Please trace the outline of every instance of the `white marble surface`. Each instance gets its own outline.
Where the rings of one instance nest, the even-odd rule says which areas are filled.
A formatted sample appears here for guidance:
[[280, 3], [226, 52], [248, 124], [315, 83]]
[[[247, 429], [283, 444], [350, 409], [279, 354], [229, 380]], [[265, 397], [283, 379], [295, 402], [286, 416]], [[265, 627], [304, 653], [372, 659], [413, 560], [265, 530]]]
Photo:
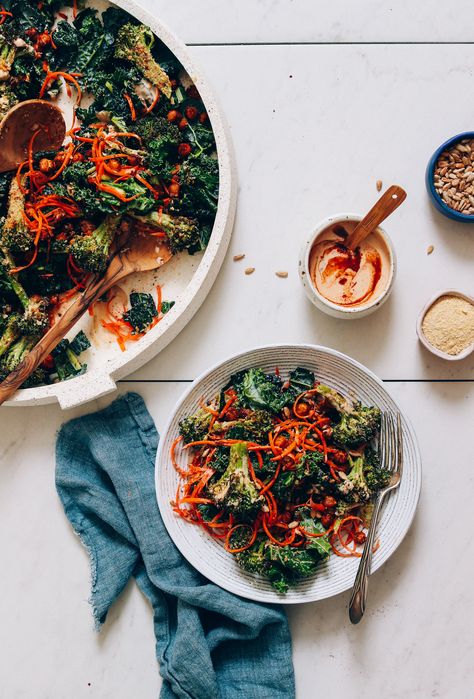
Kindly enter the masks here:
[[[474, 573], [470, 515], [474, 448], [469, 440], [474, 412], [474, 359], [447, 365], [422, 352], [415, 338], [415, 319], [422, 304], [437, 288], [455, 285], [473, 293], [474, 230], [442, 219], [429, 207], [423, 184], [424, 165], [435, 146], [450, 135], [472, 127], [472, 50], [468, 45], [384, 45], [388, 41], [469, 41], [471, 7], [467, 2], [443, 3], [376, 3], [366, 0], [356, 6], [348, 0], [330, 3], [210, 0], [169, 4], [148, 1], [186, 40], [197, 43], [366, 40], [380, 45], [197, 46], [192, 49], [216, 88], [233, 132], [241, 186], [237, 223], [230, 251], [216, 285], [199, 313], [174, 344], [119, 388], [141, 392], [159, 428], [185, 386], [170, 379], [191, 379], [216, 360], [252, 344], [285, 340], [321, 342], [351, 354], [385, 378], [418, 432], [425, 467], [424, 484], [418, 515], [408, 537], [390, 562], [371, 579], [369, 610], [363, 625], [351, 627], [347, 618], [347, 595], [290, 611], [298, 699], [329, 696], [335, 699], [423, 699], [431, 697], [462, 699], [472, 696], [473, 607], [470, 583]], [[116, 605], [100, 637], [94, 633], [88, 607], [89, 577], [87, 558], [64, 517], [54, 489], [54, 436], [62, 420], [105, 405], [107, 398], [64, 415], [57, 406], [0, 409], [0, 549], [3, 557], [0, 590], [0, 699], [153, 699], [159, 692], [150, 609], [133, 585]], [[404, 185], [410, 197], [386, 226], [396, 245], [401, 269], [391, 301], [376, 316], [349, 324], [324, 317], [307, 302], [296, 278], [296, 258], [301, 238], [321, 218], [338, 210], [364, 211], [376, 197], [375, 180]], [[276, 269], [289, 269], [288, 280], [275, 278]], [[237, 251], [248, 255], [243, 263], [231, 262]], [[251, 278], [242, 273], [246, 265], [257, 267]], [[432, 256], [425, 255], [429, 244], [436, 246]]]
[[139, 0], [142, 5], [155, 12], [171, 27], [175, 27], [187, 43], [215, 43], [334, 42], [444, 42], [453, 41], [472, 42], [472, 24], [474, 17], [474, 7], [468, 0], [452, 0], [446, 3], [439, 0], [361, 0], [354, 2], [347, 0], [202, 0], [191, 0], [171, 3], [166, 0]]

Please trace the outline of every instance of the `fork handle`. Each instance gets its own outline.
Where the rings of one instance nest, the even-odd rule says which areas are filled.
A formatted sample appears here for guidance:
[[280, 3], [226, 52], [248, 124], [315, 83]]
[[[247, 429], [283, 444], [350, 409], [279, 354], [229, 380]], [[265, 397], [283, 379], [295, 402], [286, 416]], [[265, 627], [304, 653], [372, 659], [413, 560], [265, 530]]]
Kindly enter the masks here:
[[365, 613], [368, 585], [368, 581], [370, 573], [376, 530], [381, 508], [385, 494], [380, 492], [375, 501], [371, 522], [355, 580], [349, 606], [349, 613], [350, 621], [354, 624], [359, 623]]

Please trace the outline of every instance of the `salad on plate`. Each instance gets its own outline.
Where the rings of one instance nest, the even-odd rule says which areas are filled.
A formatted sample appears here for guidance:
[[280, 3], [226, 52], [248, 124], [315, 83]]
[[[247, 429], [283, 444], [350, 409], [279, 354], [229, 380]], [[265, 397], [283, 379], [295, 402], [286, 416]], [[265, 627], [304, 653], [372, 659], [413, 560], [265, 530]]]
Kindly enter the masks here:
[[[298, 366], [284, 379], [277, 370], [269, 374], [260, 368], [251, 368], [234, 374], [218, 394], [207, 402], [202, 401], [195, 412], [179, 422], [180, 433], [172, 445], [170, 458], [178, 474], [178, 486], [172, 506], [176, 514], [220, 541], [242, 569], [267, 578], [278, 592], [284, 593], [299, 580], [315, 575], [319, 565], [331, 555], [346, 557], [360, 557], [371, 515], [371, 500], [390, 480], [390, 472], [381, 466], [378, 454], [381, 412], [378, 407], [364, 405], [316, 381], [314, 373]], [[177, 460], [177, 449], [184, 449], [189, 456], [187, 466], [183, 468]]]

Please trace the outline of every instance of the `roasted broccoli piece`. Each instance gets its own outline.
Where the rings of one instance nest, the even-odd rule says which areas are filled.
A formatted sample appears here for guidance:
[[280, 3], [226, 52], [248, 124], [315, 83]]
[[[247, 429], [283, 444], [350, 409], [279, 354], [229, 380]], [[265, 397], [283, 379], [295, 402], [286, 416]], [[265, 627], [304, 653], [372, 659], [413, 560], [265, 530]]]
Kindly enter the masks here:
[[217, 506], [222, 507], [227, 511], [240, 519], [245, 520], [256, 514], [264, 502], [264, 498], [260, 495], [256, 486], [251, 479], [248, 466], [249, 456], [247, 446], [243, 443], [238, 443], [231, 446], [229, 464], [226, 470], [219, 480], [208, 488], [209, 496]]
[[58, 378], [61, 381], [83, 374], [87, 370], [87, 365], [82, 363], [79, 358], [79, 355], [90, 347], [91, 345], [87, 337], [83, 331], [80, 331], [72, 341], [62, 340], [52, 352]]
[[180, 434], [183, 438], [185, 444], [196, 441], [201, 441], [207, 437], [212, 417], [211, 413], [200, 408], [196, 412], [180, 421], [179, 426]]
[[172, 217], [166, 214], [154, 211], [145, 216], [130, 214], [137, 220], [147, 225], [162, 231], [166, 234], [170, 248], [173, 254], [186, 249], [190, 252], [199, 249], [200, 241], [200, 236], [198, 222], [194, 219], [183, 217], [182, 216]]
[[353, 403], [347, 398], [335, 390], [325, 385], [319, 384], [317, 387], [317, 391], [326, 401], [329, 405], [341, 415], [353, 412]]
[[215, 422], [211, 432], [224, 433], [227, 439], [236, 439], [263, 444], [267, 442], [268, 434], [274, 427], [274, 421], [272, 416], [269, 412], [262, 410], [255, 410], [245, 417], [236, 420], [221, 422]]
[[5, 248], [13, 253], [24, 253], [29, 251], [33, 246], [33, 238], [25, 222], [24, 215], [24, 209], [25, 199], [16, 177], [14, 177], [11, 182], [9, 193], [8, 208], [7, 214], [0, 236], [0, 244]]
[[118, 227], [120, 223], [121, 217], [116, 215], [109, 215], [104, 220], [90, 235], [84, 235], [73, 239], [70, 249], [76, 263], [82, 270], [92, 273], [101, 273], [106, 269], [110, 254], [110, 249]]
[[0, 341], [0, 357], [2, 357], [9, 349], [13, 343], [17, 340], [20, 335], [19, 324], [21, 317], [18, 313], [13, 313], [2, 323]]
[[3, 82], [9, 80], [12, 65], [15, 57], [16, 51], [15, 45], [9, 41], [7, 37], [2, 34], [0, 37], [0, 81]]
[[169, 121], [165, 117], [154, 114], [150, 114], [139, 119], [134, 126], [134, 131], [142, 140], [145, 145], [149, 146], [151, 142], [163, 142], [176, 148], [182, 140], [182, 136], [180, 131], [176, 125]]
[[367, 448], [364, 453], [364, 475], [368, 486], [372, 493], [374, 493], [387, 486], [390, 481], [391, 473], [388, 469], [382, 467], [377, 453], [372, 448]]
[[168, 76], [154, 59], [151, 50], [155, 40], [153, 32], [147, 27], [143, 25], [135, 25], [128, 22], [119, 29], [117, 36], [115, 46], [115, 57], [119, 59], [128, 61], [137, 67], [146, 79], [159, 89], [168, 99], [171, 97], [172, 87]]
[[371, 441], [380, 427], [381, 412], [379, 408], [363, 406], [360, 402], [354, 403], [335, 390], [320, 384], [317, 388], [318, 392], [325, 400], [340, 416], [340, 422], [334, 426], [332, 433], [333, 440], [336, 444], [350, 449]]
[[49, 304], [46, 298], [36, 295], [29, 296], [15, 275], [9, 272], [13, 267], [13, 263], [9, 255], [6, 253], [0, 256], [0, 276], [2, 285], [18, 298], [25, 312], [18, 321], [18, 326], [21, 334], [28, 335], [39, 335], [43, 334], [49, 324], [48, 310]]
[[[16, 369], [35, 345], [38, 339], [34, 337], [23, 336], [18, 339], [10, 348], [0, 361], [0, 381], [2, 381], [12, 372]], [[46, 379], [46, 372], [39, 366], [28, 378], [22, 386], [22, 388], [26, 388], [38, 385], [44, 383]]]
[[219, 446], [221, 447], [216, 447], [214, 454], [211, 461], [209, 465], [214, 470], [216, 478], [217, 477], [223, 474], [229, 465], [230, 451], [229, 447]]
[[366, 481], [364, 474], [364, 457], [360, 456], [353, 458], [349, 455], [349, 463], [351, 467], [351, 471], [344, 478], [342, 482], [338, 486], [338, 490], [345, 500], [352, 503], [366, 503], [370, 498], [372, 493]]
[[334, 426], [332, 434], [333, 441], [337, 444], [349, 448], [357, 447], [363, 443], [368, 443], [373, 439], [380, 427], [381, 413], [380, 409], [376, 407], [367, 407], [357, 402], [350, 413], [342, 414], [340, 423]]
[[134, 333], [143, 333], [158, 315], [157, 307], [151, 294], [144, 293], [132, 292], [130, 295], [130, 309], [123, 314], [123, 320], [131, 325]]

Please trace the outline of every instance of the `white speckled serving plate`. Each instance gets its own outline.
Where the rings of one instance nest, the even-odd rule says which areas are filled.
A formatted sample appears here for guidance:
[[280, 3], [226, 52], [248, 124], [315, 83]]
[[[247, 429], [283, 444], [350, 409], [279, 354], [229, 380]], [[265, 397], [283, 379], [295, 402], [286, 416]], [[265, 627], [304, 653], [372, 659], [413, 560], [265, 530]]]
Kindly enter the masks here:
[[[251, 367], [261, 367], [267, 371], [273, 371], [277, 365], [284, 377], [290, 369], [300, 366], [313, 370], [317, 379], [347, 395], [355, 394], [363, 403], [377, 405], [384, 411], [395, 413], [399, 408], [382, 383], [372, 372], [346, 355], [325, 347], [308, 345], [273, 345], [250, 350], [226, 360], [199, 377], [186, 392], [177, 405], [166, 428], [162, 433], [156, 461], [155, 480], [158, 503], [163, 520], [172, 539], [180, 551], [197, 570], [213, 582], [240, 596], [263, 602], [293, 604], [320, 600], [335, 595], [351, 588], [356, 574], [359, 558], [340, 558], [332, 554], [315, 575], [302, 581], [284, 595], [278, 594], [266, 580], [242, 570], [235, 562], [233, 556], [199, 527], [189, 524], [173, 512], [170, 502], [175, 496], [178, 479], [169, 457], [171, 444], [179, 433], [179, 421], [196, 410], [200, 399], [210, 400], [227, 382], [232, 373]], [[404, 475], [399, 489], [389, 496], [382, 512], [378, 528], [380, 546], [373, 556], [372, 572], [376, 571], [392, 554], [403, 540], [413, 520], [421, 488], [421, 459], [415, 434], [407, 420], [403, 416], [404, 464]], [[187, 463], [186, 451], [177, 449], [177, 462], [183, 469]]]
[[[157, 17], [147, 12], [130, 0], [117, 0], [115, 4], [127, 11], [143, 23], [151, 27], [157, 37], [165, 43], [178, 59], [201, 94], [214, 132], [219, 163], [219, 199], [217, 213], [210, 241], [204, 253], [192, 256], [182, 252], [160, 271], [132, 277], [129, 283], [120, 285], [129, 291], [134, 289], [149, 291], [158, 283], [162, 286], [164, 299], [176, 301], [175, 305], [166, 315], [144, 338], [127, 346], [126, 352], [122, 352], [113, 338], [100, 329], [88, 315], [78, 324], [71, 336], [81, 328], [91, 337], [93, 347], [84, 356], [89, 368], [84, 375], [61, 383], [18, 391], [5, 405], [27, 406], [58, 402], [62, 408], [71, 408], [116, 390], [116, 381], [136, 370], [157, 354], [177, 336], [201, 305], [213, 284], [223, 261], [230, 239], [236, 207], [236, 180], [232, 148], [227, 128], [215, 98], [201, 71], [189, 54], [187, 49], [160, 21]], [[111, 3], [95, 0], [87, 4], [102, 10]]]

